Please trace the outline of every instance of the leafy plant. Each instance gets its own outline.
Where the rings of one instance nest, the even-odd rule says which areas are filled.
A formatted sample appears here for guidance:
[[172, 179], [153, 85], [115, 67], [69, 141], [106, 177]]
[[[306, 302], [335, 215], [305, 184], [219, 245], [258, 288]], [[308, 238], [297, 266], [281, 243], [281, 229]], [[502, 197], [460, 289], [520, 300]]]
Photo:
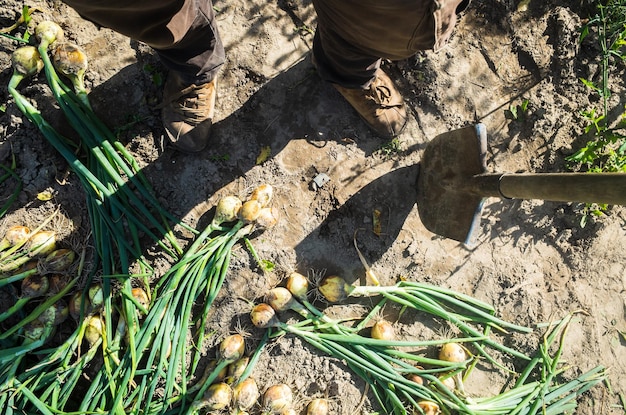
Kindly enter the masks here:
[[[596, 34], [598, 43], [601, 51], [600, 56], [601, 79], [597, 82], [587, 79], [581, 78], [581, 82], [601, 98], [602, 102], [602, 110], [592, 108], [581, 113], [588, 123], [585, 129], [585, 134], [593, 134], [593, 139], [566, 159], [573, 164], [584, 167], [591, 172], [626, 172], [626, 111], [621, 112], [615, 120], [607, 119], [610, 113], [609, 102], [612, 92], [609, 86], [609, 75], [612, 67], [618, 63], [626, 60], [626, 54], [624, 48], [626, 44], [626, 0], [604, 0], [597, 3], [597, 13], [581, 28], [580, 43], [592, 33]], [[606, 210], [607, 205], [586, 205], [580, 226], [585, 226], [589, 219], [590, 215], [601, 215]]]
[[395, 154], [400, 154], [401, 148], [400, 142], [398, 138], [394, 138], [388, 142], [384, 143], [378, 151], [385, 159], [389, 159]]
[[508, 110], [513, 120], [520, 121], [524, 120], [527, 115], [529, 110], [528, 106], [529, 106], [529, 99], [524, 99], [521, 103], [517, 105], [511, 104], [510, 105]]

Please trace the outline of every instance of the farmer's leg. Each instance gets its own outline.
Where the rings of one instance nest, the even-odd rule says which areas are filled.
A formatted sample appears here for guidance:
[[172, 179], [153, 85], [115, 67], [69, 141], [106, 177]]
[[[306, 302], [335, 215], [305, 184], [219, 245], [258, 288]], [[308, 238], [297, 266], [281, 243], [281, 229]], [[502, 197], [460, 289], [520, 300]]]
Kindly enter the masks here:
[[217, 30], [214, 12], [211, 0], [109, 0], [95, 1], [63, 0], [84, 17], [98, 24], [145, 43], [153, 47], [166, 67], [171, 71], [164, 89], [163, 122], [168, 136], [176, 147], [184, 151], [193, 152], [202, 150], [208, 142], [215, 103], [215, 78], [219, 68], [224, 62], [224, 49]]
[[432, 49], [439, 50], [444, 44], [455, 26], [457, 9], [467, 6], [468, 0], [395, 0], [380, 1], [375, 0], [313, 0], [318, 17], [318, 25], [314, 40], [313, 50], [317, 68], [322, 78], [332, 83], [353, 106], [371, 127], [384, 137], [392, 137], [398, 134], [406, 123], [406, 114], [403, 99], [389, 78], [379, 69], [381, 58], [395, 60], [407, 58], [420, 50]]

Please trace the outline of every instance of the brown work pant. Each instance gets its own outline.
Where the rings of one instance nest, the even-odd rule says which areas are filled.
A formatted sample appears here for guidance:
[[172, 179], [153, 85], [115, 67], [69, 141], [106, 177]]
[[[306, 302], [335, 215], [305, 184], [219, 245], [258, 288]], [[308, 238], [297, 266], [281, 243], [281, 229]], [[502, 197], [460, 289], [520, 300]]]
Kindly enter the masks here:
[[[438, 49], [444, 46], [454, 27], [457, 12], [468, 4], [470, 0], [312, 0], [319, 19], [313, 47], [319, 72], [323, 79], [350, 88], [365, 87], [371, 82], [382, 58], [395, 60], [409, 57], [419, 50]], [[149, 45], [156, 50], [165, 66], [179, 73], [188, 83], [199, 83], [211, 81], [224, 61], [224, 49], [218, 33], [211, 0], [63, 0], [85, 18]]]

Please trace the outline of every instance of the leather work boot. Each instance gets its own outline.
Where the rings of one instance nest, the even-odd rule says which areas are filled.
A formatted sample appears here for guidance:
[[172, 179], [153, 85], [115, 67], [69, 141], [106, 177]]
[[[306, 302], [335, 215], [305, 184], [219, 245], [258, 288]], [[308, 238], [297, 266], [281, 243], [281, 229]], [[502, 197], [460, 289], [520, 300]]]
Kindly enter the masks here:
[[208, 143], [210, 135], [216, 100], [216, 80], [200, 85], [185, 85], [176, 72], [170, 72], [164, 88], [162, 108], [162, 121], [169, 139], [177, 150], [188, 153], [194, 153], [203, 150]]
[[336, 84], [333, 85], [353, 107], [370, 127], [382, 137], [388, 139], [396, 137], [405, 127], [407, 120], [406, 108], [402, 97], [390, 78], [385, 72], [379, 69], [374, 80], [366, 89], [357, 89], [345, 88]]

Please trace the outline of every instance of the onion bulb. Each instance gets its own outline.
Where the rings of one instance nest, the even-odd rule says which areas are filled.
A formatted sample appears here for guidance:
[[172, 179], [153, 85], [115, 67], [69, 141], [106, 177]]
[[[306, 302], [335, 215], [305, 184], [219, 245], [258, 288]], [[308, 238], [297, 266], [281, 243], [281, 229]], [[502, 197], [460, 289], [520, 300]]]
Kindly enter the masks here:
[[33, 320], [24, 326], [23, 337], [24, 335], [24, 344], [27, 344], [43, 339], [50, 330], [50, 326], [47, 326], [39, 320]]
[[84, 312], [85, 314], [89, 313], [90, 309], [90, 303], [88, 298], [84, 297], [82, 291], [76, 291], [71, 297], [69, 304], [69, 312], [72, 317], [77, 320], [80, 319], [81, 307], [84, 307]]
[[280, 323], [276, 317], [274, 309], [270, 305], [263, 303], [261, 303], [254, 306], [250, 314], [251, 320], [254, 326], [259, 328], [276, 327], [280, 325]]
[[329, 411], [329, 403], [327, 399], [319, 398], [311, 401], [307, 406], [306, 415], [327, 415]]
[[260, 395], [257, 383], [253, 378], [246, 378], [246, 379], [236, 384], [233, 389], [233, 398], [235, 407], [241, 410], [248, 410], [252, 408], [256, 403]]
[[50, 253], [56, 249], [56, 237], [55, 232], [51, 231], [39, 231], [32, 235], [29, 239], [29, 253], [31, 256], [40, 255], [46, 255]]
[[69, 310], [68, 306], [63, 299], [59, 299], [59, 300], [50, 306], [45, 310], [38, 316], [38, 320], [42, 322], [44, 325], [51, 326], [56, 326], [64, 322], [67, 318], [69, 314]]
[[14, 225], [9, 228], [6, 232], [3, 239], [0, 242], [0, 251], [20, 244], [26, 241], [30, 234], [30, 230], [28, 227], [20, 225]]
[[354, 289], [352, 285], [348, 283], [342, 278], [338, 276], [327, 276], [323, 278], [318, 287], [319, 292], [330, 302], [338, 302], [346, 299]]
[[244, 203], [239, 211], [238, 215], [239, 219], [240, 219], [246, 223], [252, 223], [256, 221], [259, 216], [260, 212], [262, 208], [259, 202], [253, 199], [254, 200], [249, 200]]
[[146, 292], [143, 288], [139, 287], [136, 287], [131, 289], [131, 293], [134, 299], [146, 310], [148, 310], [150, 305], [150, 301]]
[[70, 249], [62, 248], [61, 249], [57, 249], [48, 254], [44, 260], [44, 267], [45, 271], [54, 272], [60, 272], [65, 271], [71, 266], [75, 259], [76, 253]]
[[103, 338], [105, 325], [101, 317], [97, 315], [91, 315], [86, 318], [86, 326], [84, 336], [89, 344], [90, 348], [98, 344], [101, 339]]
[[220, 199], [216, 207], [216, 212], [212, 223], [214, 226], [218, 226], [222, 223], [235, 221], [238, 217], [239, 212], [242, 207], [242, 201], [235, 196], [227, 196]]
[[241, 377], [244, 373], [248, 365], [250, 359], [245, 356], [236, 360], [228, 365], [227, 370], [227, 378], [226, 383], [232, 384], [238, 382]]
[[375, 339], [384, 340], [394, 340], [395, 336], [394, 330], [392, 324], [385, 320], [379, 320], [372, 326], [371, 331], [371, 337]]
[[37, 38], [40, 42], [40, 46], [44, 47], [47, 49], [49, 45], [55, 42], [55, 41], [59, 42], [63, 40], [64, 36], [63, 30], [57, 23], [50, 21], [43, 21], [38, 24], [35, 29], [35, 34]]
[[437, 415], [441, 413], [440, 409], [438, 404], [434, 402], [425, 400], [424, 400], [417, 402], [417, 406], [422, 410], [425, 415]]
[[227, 337], [220, 343], [218, 351], [220, 359], [227, 361], [235, 361], [241, 358], [245, 351], [245, 342], [243, 337], [239, 334], [235, 334]]
[[291, 407], [293, 400], [292, 390], [285, 384], [278, 384], [269, 387], [264, 393], [262, 401], [263, 407], [263, 412], [267, 414], [274, 414], [279, 413]]
[[98, 308], [103, 305], [104, 300], [104, 296], [101, 284], [93, 284], [88, 290], [88, 296], [90, 304], [94, 308]]
[[49, 281], [47, 277], [43, 275], [34, 274], [26, 277], [22, 280], [21, 285], [21, 293], [23, 298], [33, 298], [40, 297], [44, 295], [48, 292], [49, 286]]
[[62, 43], [55, 48], [52, 55], [52, 62], [56, 70], [68, 78], [72, 83], [77, 92], [85, 92], [84, 77], [88, 64], [86, 53], [77, 45], [70, 43]]
[[307, 278], [303, 275], [297, 272], [293, 272], [288, 276], [286, 283], [286, 287], [291, 293], [297, 299], [306, 301], [309, 287], [309, 283]]
[[231, 403], [233, 395], [233, 392], [230, 386], [225, 383], [217, 383], [210, 386], [209, 387], [204, 394], [202, 399], [199, 403], [192, 405], [197, 409], [202, 408], [211, 411], [218, 411], [228, 407]]
[[441, 347], [438, 355], [439, 359], [445, 361], [458, 363], [466, 361], [468, 358], [464, 348], [457, 343], [446, 343]]
[[286, 288], [280, 287], [275, 287], [266, 294], [265, 300], [275, 311], [282, 312], [289, 310], [293, 310], [297, 312], [301, 312], [306, 310], [302, 305], [296, 301], [290, 291]]
[[278, 221], [280, 215], [278, 209], [273, 207], [261, 208], [256, 219], [255, 224], [258, 228], [263, 229], [268, 229], [274, 227]]
[[273, 197], [273, 187], [268, 184], [262, 184], [255, 189], [254, 189], [250, 196], [249, 200], [257, 200], [262, 208], [268, 207]]

